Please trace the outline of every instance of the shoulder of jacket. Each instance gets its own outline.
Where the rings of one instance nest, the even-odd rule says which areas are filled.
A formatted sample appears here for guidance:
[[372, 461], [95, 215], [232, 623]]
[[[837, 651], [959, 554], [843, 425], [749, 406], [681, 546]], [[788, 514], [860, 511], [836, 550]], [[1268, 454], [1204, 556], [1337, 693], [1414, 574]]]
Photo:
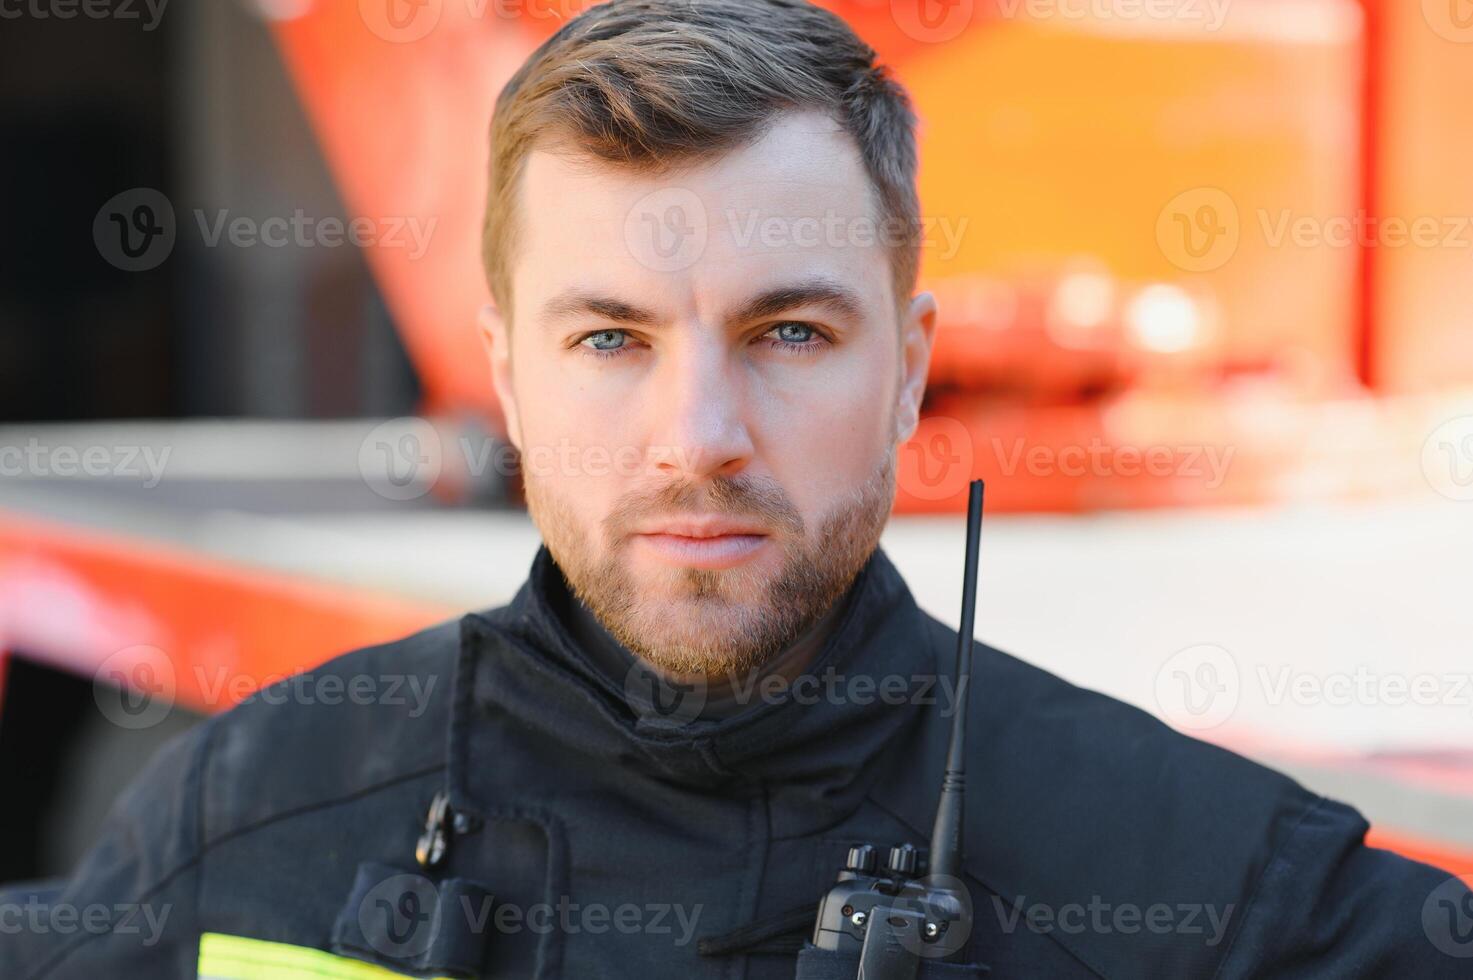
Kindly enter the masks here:
[[[1330, 864], [1362, 840], [1368, 825], [1356, 810], [1313, 794], [1288, 777], [1216, 745], [1182, 734], [1134, 706], [1083, 688], [980, 642], [973, 652], [973, 678], [968, 696], [967, 868], [1002, 902], [998, 912], [1035, 910], [1046, 919], [1079, 910], [1091, 924], [1072, 933], [1055, 924], [1052, 934], [1077, 957], [1106, 976], [1138, 974], [1144, 962], [1176, 975], [1194, 975], [1219, 961], [1250, 904], [1259, 899], [1265, 871], [1287, 847]], [[931, 723], [921, 752], [938, 757], [949, 725]], [[954, 646], [956, 632], [935, 621], [931, 640], [940, 655]], [[1168, 929], [1153, 932], [1144, 926], [1150, 916], [1169, 918]], [[927, 779], [939, 784], [940, 762], [926, 761]], [[1312, 841], [1301, 830], [1307, 823], [1318, 830]], [[1091, 916], [1104, 916], [1105, 926], [1097, 928]]]
[[387, 787], [444, 767], [462, 621], [453, 619], [391, 642], [347, 652], [314, 668], [264, 687], [209, 723], [212, 728], [201, 766], [201, 826], [205, 844], [276, 816]]
[[[1146, 711], [1104, 694], [1075, 685], [1039, 667], [978, 641], [973, 652], [973, 677], [967, 696], [970, 782], [1003, 779], [1019, 804], [1033, 799], [1044, 813], [1070, 802], [1100, 806], [1129, 817], [1119, 829], [1133, 829], [1159, 852], [1158, 830], [1179, 825], [1183, 817], [1199, 812], [1209, 823], [1184, 829], [1195, 841], [1215, 823], [1229, 824], [1234, 836], [1259, 834], [1285, 816], [1291, 823], [1322, 800], [1290, 778], [1227, 749], [1179, 732]], [[947, 684], [956, 632], [933, 620], [933, 640]], [[945, 689], [937, 702], [946, 703]]]

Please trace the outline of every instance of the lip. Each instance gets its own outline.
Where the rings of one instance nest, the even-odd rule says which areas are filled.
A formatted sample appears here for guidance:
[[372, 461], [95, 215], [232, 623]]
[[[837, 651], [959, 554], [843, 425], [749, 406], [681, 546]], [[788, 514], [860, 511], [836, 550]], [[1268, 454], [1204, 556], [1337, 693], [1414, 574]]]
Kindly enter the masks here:
[[699, 537], [655, 533], [637, 535], [638, 539], [661, 560], [678, 567], [711, 570], [728, 569], [752, 560], [768, 543], [767, 535], [733, 534]]
[[697, 516], [664, 519], [639, 527], [637, 533], [645, 535], [668, 535], [688, 538], [701, 539], [728, 536], [766, 536], [767, 529], [755, 523], [741, 521], [719, 515]]
[[754, 525], [719, 517], [666, 520], [642, 529], [634, 536], [660, 560], [678, 567], [717, 570], [731, 568], [751, 560], [768, 544], [769, 536], [766, 531]]

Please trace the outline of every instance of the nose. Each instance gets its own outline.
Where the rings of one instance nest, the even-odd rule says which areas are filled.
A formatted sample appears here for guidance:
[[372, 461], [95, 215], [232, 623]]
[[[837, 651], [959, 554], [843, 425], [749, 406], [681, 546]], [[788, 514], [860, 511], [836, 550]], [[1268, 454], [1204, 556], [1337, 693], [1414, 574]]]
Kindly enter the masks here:
[[654, 376], [647, 409], [655, 420], [652, 448], [656, 469], [665, 477], [678, 480], [698, 480], [739, 474], [751, 461], [755, 450], [746, 419], [746, 386], [740, 365], [729, 355], [725, 343], [713, 337], [698, 339], [667, 352]]

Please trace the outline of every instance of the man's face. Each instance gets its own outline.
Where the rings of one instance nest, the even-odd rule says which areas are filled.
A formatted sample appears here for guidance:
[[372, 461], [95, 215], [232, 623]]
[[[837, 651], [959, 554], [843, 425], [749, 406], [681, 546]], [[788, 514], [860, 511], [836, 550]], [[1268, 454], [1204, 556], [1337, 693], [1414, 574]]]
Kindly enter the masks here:
[[754, 667], [789, 642], [839, 597], [875, 547], [892, 502], [894, 447], [915, 428], [935, 313], [929, 295], [912, 300], [897, 323], [889, 254], [858, 150], [838, 126], [819, 114], [791, 113], [778, 118], [759, 142], [658, 177], [618, 168], [585, 157], [536, 150], [528, 157], [519, 194], [520, 227], [512, 263], [513, 325], [489, 310], [486, 325], [497, 389], [523, 463], [530, 513], [575, 592], [620, 641], [660, 669], [682, 674]]

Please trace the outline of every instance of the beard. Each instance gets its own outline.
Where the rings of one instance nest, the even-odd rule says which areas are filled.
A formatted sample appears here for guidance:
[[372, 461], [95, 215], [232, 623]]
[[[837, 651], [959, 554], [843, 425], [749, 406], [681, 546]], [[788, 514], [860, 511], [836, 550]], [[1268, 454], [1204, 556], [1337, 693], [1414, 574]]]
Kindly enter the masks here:
[[[526, 488], [529, 512], [573, 593], [620, 643], [659, 671], [675, 676], [737, 674], [760, 668], [816, 622], [848, 589], [877, 546], [893, 502], [895, 449], [891, 446], [867, 480], [842, 496], [811, 530], [776, 481], [743, 475], [674, 483], [649, 491], [633, 491], [620, 497], [592, 535], [581, 528], [565, 502], [531, 479]], [[647, 518], [696, 512], [754, 519], [767, 526], [782, 555], [776, 572], [745, 566], [721, 570], [667, 568], [658, 572], [655, 582], [637, 582], [625, 556], [634, 528]]]

